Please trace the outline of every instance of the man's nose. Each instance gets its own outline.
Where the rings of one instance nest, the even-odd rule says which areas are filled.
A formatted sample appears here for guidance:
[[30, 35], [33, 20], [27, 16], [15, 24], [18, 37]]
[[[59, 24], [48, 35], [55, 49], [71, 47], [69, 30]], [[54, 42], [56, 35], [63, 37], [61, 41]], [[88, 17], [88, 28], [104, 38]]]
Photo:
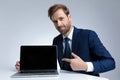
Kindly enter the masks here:
[[61, 26], [61, 21], [58, 21], [57, 26]]

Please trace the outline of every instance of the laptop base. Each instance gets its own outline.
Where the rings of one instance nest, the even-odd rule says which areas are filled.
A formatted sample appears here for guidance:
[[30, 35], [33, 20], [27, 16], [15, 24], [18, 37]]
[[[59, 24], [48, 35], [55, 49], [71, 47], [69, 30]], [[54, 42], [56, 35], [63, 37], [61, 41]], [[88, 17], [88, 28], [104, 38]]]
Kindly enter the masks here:
[[51, 72], [47, 73], [22, 73], [18, 72], [14, 74], [10, 77], [13, 78], [27, 78], [40, 77], [58, 77], [58, 72], [54, 73], [49, 73]]

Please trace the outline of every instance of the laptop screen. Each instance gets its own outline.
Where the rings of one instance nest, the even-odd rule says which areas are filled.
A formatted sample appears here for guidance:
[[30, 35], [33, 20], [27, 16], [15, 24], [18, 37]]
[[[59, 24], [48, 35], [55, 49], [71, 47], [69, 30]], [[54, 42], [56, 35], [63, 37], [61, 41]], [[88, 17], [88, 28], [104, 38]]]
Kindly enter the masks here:
[[34, 71], [32, 72], [47, 70], [45, 71], [50, 70], [57, 70], [57, 53], [56, 46], [21, 46], [20, 51], [20, 65], [21, 63], [20, 67], [20, 71], [26, 72], [27, 71]]

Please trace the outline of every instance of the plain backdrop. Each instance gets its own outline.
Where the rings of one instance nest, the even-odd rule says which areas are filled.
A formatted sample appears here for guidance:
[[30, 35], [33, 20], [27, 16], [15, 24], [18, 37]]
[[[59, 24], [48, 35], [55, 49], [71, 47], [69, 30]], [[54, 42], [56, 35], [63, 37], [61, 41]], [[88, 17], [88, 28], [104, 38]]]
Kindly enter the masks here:
[[15, 66], [16, 61], [18, 61], [20, 56], [20, 46], [23, 45], [51, 45], [52, 43], [53, 38], [59, 34], [55, 28], [53, 24], [49, 18], [47, 12], [49, 7], [55, 3], [61, 3], [67, 5], [70, 10], [72, 17], [72, 24], [78, 28], [89, 29], [96, 31], [96, 32], [104, 45], [114, 58], [116, 62], [116, 69], [108, 72], [102, 73], [101, 72], [101, 77], [105, 77], [110, 79], [111, 80], [116, 80], [119, 78], [120, 70], [120, 62], [119, 64], [120, 58], [119, 52], [120, 48], [120, 21], [120, 0], [0, 0], [0, 70], [13, 70], [15, 69], [14, 64]]

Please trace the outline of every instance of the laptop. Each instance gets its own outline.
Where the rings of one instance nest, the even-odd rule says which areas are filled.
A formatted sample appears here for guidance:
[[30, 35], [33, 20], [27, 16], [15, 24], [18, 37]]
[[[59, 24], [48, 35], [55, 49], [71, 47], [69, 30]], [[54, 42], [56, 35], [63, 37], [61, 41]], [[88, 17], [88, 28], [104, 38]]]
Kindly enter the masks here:
[[42, 76], [54, 76], [58, 75], [57, 66], [57, 50], [56, 46], [52, 45], [22, 45], [20, 48], [20, 70], [19, 72], [14, 74], [11, 76], [12, 78], [27, 77]]

